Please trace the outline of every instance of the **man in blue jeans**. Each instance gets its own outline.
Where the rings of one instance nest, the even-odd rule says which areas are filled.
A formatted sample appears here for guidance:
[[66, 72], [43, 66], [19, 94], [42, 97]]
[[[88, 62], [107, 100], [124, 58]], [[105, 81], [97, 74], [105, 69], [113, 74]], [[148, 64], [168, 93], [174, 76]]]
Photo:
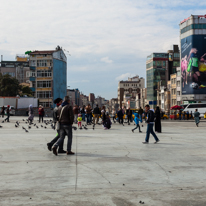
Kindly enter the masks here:
[[154, 118], [155, 116], [153, 111], [151, 109], [150, 111], [150, 106], [148, 105], [145, 106], [145, 111], [147, 115], [147, 120], [146, 122], [148, 123], [147, 128], [147, 132], [145, 142], [143, 142], [143, 144], [147, 144], [149, 143], [149, 139], [150, 133], [152, 134], [155, 139], [155, 143], [154, 141], [155, 144], [159, 142], [159, 140], [157, 136], [156, 135], [153, 130], [154, 122]]
[[65, 96], [64, 101], [61, 106], [58, 107], [58, 113], [57, 117], [60, 124], [60, 128], [59, 133], [60, 133], [60, 137], [52, 149], [54, 154], [57, 155], [57, 148], [61, 145], [63, 145], [63, 142], [66, 135], [68, 136], [67, 149], [67, 155], [74, 155], [75, 153], [71, 151], [72, 141], [72, 125], [74, 121], [74, 118], [73, 109], [70, 104], [70, 100], [68, 96]]

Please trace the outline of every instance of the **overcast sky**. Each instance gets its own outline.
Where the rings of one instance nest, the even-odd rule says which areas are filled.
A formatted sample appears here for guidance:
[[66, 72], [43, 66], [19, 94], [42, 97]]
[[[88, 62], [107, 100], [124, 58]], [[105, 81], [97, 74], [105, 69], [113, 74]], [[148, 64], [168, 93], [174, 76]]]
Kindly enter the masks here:
[[50, 50], [59, 45], [69, 52], [71, 56], [67, 55], [67, 63], [68, 71], [67, 82], [71, 89], [77, 88], [85, 94], [94, 93], [108, 99], [117, 97], [117, 88], [119, 80], [125, 80], [130, 76], [137, 75], [146, 78], [146, 56], [154, 52], [166, 52], [174, 44], [179, 44], [179, 22], [193, 14], [206, 14], [206, 5], [205, 1], [184, 0], [175, 0], [171, 1], [165, 0], [79, 0], [34, 0], [36, 1], [23, 0], [19, 1], [15, 0], [1, 0], [0, 15], [0, 54], [4, 56], [4, 60], [15, 60], [15, 54], [24, 54], [25, 51], [32, 50]]

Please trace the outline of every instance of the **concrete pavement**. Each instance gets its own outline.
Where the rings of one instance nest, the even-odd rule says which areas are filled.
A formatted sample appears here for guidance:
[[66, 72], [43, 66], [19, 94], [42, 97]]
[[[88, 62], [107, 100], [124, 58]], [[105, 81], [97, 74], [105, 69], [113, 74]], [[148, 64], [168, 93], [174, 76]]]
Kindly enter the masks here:
[[[141, 205], [140, 201], [144, 201], [144, 205], [157, 206], [206, 206], [206, 177], [205, 172], [206, 152], [205, 148], [206, 144], [206, 122], [202, 122], [197, 129], [194, 122], [172, 122], [162, 121], [163, 133], [158, 134], [161, 143], [153, 144], [154, 138], [150, 136], [150, 144], [146, 145], [141, 144], [145, 137], [146, 125], [140, 129], [144, 132], [139, 134], [138, 130], [132, 133], [133, 124], [122, 126], [118, 124], [113, 124], [111, 130], [103, 130], [102, 126], [97, 125], [93, 131], [92, 126], [88, 126], [89, 130], [78, 130], [73, 132], [73, 143], [72, 150], [76, 153], [74, 156], [60, 155], [56, 156], [47, 150], [46, 143], [52, 140], [55, 136], [56, 132], [50, 128], [45, 129], [40, 127], [39, 129], [33, 128], [27, 133], [21, 128], [22, 126], [29, 127], [21, 120], [26, 117], [11, 117], [11, 123], [0, 123], [3, 127], [0, 131], [0, 206], [21, 205], [33, 206], [58, 205], [85, 206], [128, 206]], [[21, 123], [19, 128], [15, 128], [14, 124], [18, 119]], [[64, 148], [66, 148], [66, 139]]]

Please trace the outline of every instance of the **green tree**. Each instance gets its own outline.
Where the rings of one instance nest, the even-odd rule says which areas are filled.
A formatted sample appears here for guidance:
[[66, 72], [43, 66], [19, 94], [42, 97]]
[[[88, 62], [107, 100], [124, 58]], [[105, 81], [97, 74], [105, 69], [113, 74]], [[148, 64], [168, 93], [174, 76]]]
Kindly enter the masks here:
[[33, 95], [33, 93], [31, 89], [29, 88], [31, 87], [21, 85], [20, 88], [21, 92], [20, 90], [20, 96], [22, 96], [26, 95], [30, 97], [34, 96]]
[[0, 74], [0, 96], [15, 96], [19, 94], [20, 85], [19, 84], [18, 80], [15, 78], [14, 78], [7, 74], [5, 75]]

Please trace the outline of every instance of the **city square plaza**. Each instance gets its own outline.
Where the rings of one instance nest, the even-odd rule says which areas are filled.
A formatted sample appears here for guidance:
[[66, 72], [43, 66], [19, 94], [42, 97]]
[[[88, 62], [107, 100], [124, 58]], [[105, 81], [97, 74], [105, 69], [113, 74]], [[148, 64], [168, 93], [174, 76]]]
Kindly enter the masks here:
[[[48, 150], [46, 144], [52, 140], [57, 133], [48, 125], [46, 129], [41, 127], [38, 129], [33, 126], [27, 134], [22, 128], [22, 126], [28, 128], [28, 124], [22, 121], [23, 117], [12, 116], [9, 123], [2, 123], [2, 117], [0, 121], [0, 142], [0, 206], [21, 205], [30, 206], [60, 205], [83, 206], [129, 206], [142, 205], [159, 206], [206, 206], [206, 121], [201, 122], [197, 128], [193, 120], [185, 121], [174, 121], [166, 120], [162, 121], [162, 133], [156, 135], [160, 138], [159, 144], [154, 144], [154, 139], [151, 135], [149, 144], [141, 144], [145, 140], [146, 132], [146, 123], [141, 123], [142, 134], [136, 130], [132, 134], [131, 129], [135, 127], [133, 122], [131, 125], [119, 125], [119, 123], [113, 124], [111, 130], [103, 130], [102, 125], [97, 125], [93, 131], [92, 126], [87, 126], [89, 130], [73, 130], [73, 139], [72, 150], [76, 154], [71, 156], [64, 154], [60, 154], [56, 156]], [[15, 128], [15, 121], [20, 121], [20, 128]], [[64, 148], [66, 151], [67, 136], [64, 143]], [[35, 117], [35, 124], [37, 121], [37, 117]]]

